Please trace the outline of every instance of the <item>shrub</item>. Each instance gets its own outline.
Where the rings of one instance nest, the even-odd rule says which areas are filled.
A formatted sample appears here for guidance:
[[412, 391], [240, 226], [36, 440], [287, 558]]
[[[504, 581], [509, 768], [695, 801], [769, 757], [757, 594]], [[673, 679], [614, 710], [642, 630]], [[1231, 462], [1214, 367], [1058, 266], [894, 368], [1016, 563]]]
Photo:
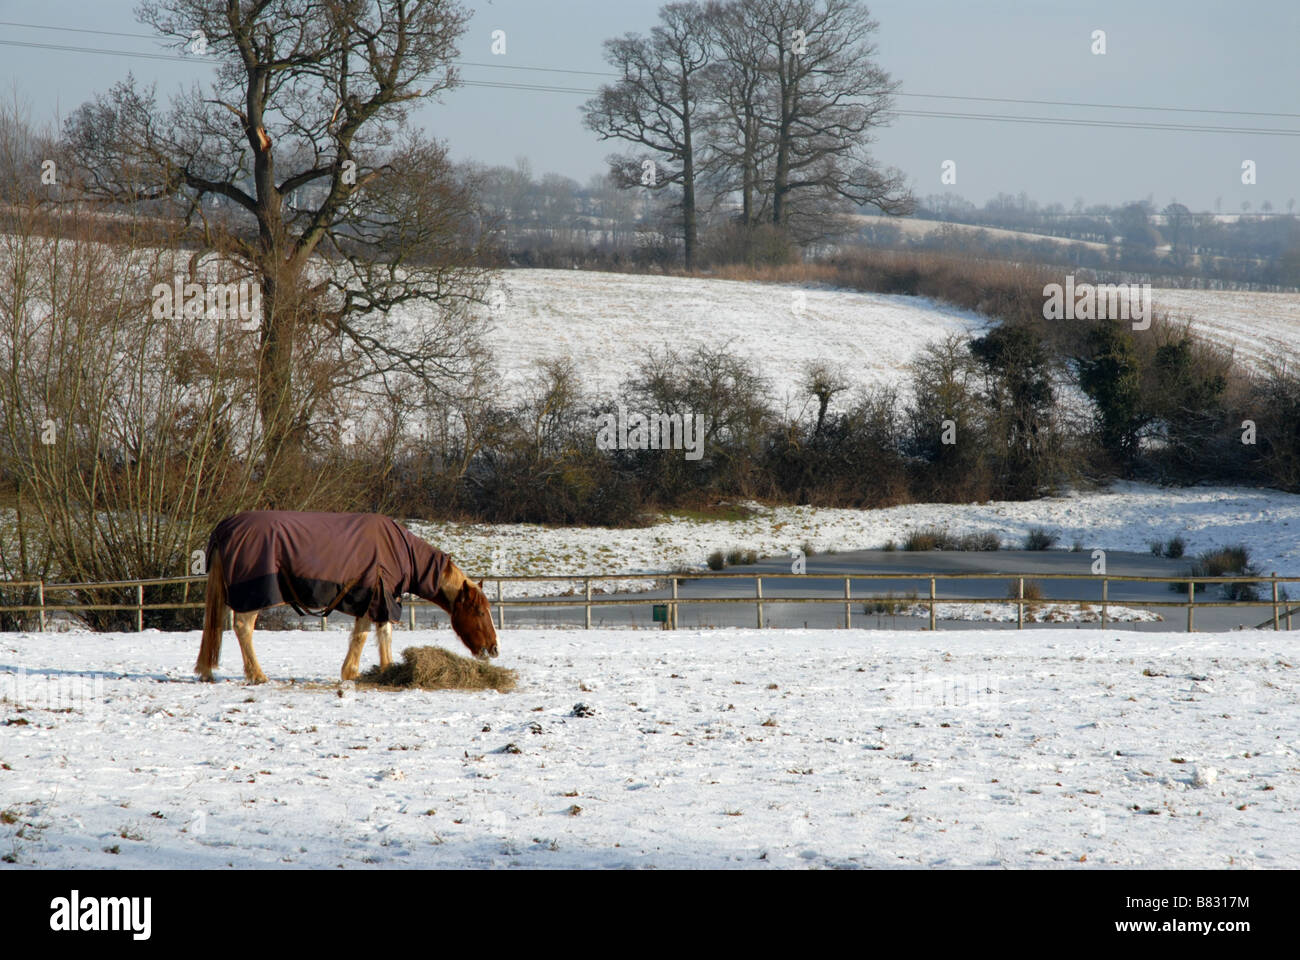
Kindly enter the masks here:
[[1204, 571], [1201, 576], [1214, 576], [1247, 575], [1253, 571], [1249, 562], [1249, 549], [1245, 545], [1240, 544], [1232, 546], [1218, 548], [1200, 554], [1197, 561]]
[[899, 596], [890, 591], [881, 597], [870, 600], [863, 604], [864, 613], [871, 614], [895, 616], [900, 612], [909, 608], [917, 602], [918, 596], [916, 590], [911, 590], [907, 594]]
[[1001, 549], [1001, 541], [997, 534], [990, 531], [979, 533], [966, 534], [960, 537], [953, 548], [964, 551], [983, 552], [997, 551]]
[[[1023, 599], [1027, 601], [1042, 601], [1044, 597], [1042, 586], [1038, 581], [1030, 580], [1025, 580], [1023, 587]], [[1008, 599], [1014, 600], [1018, 599], [1018, 581], [1013, 581], [1008, 585], [1007, 594]]]
[[724, 553], [720, 550], [715, 550], [708, 555], [706, 562], [709, 569], [716, 571], [722, 570], [726, 563]]
[[945, 550], [977, 552], [997, 551], [1002, 547], [998, 534], [990, 531], [953, 535], [944, 527], [928, 527], [909, 531], [904, 541], [903, 549], [910, 551]]
[[909, 531], [905, 537], [902, 548], [907, 551], [927, 551], [941, 549], [945, 549], [948, 542], [948, 534], [946, 529], [931, 527]]
[[1059, 538], [1057, 534], [1051, 533], [1039, 527], [1035, 527], [1024, 537], [1024, 549], [1031, 551], [1041, 551], [1050, 549], [1055, 545]]
[[1152, 556], [1176, 559], [1181, 558], [1184, 554], [1186, 546], [1185, 540], [1180, 536], [1176, 536], [1165, 542], [1151, 541], [1149, 545]]
[[752, 550], [732, 549], [726, 556], [726, 564], [731, 566], [740, 565], [752, 565], [758, 562], [758, 556], [756, 551]]
[[[1198, 555], [1186, 572], [1189, 577], [1210, 577], [1253, 576], [1258, 574], [1259, 570], [1250, 563], [1249, 549], [1244, 543], [1205, 551]], [[1247, 582], [1221, 584], [1221, 592], [1225, 599], [1232, 600], [1253, 601], [1259, 599], [1258, 584]], [[1188, 589], [1188, 581], [1171, 583], [1171, 590], [1185, 594]], [[1200, 589], [1206, 589], [1213, 584], [1197, 584]]]

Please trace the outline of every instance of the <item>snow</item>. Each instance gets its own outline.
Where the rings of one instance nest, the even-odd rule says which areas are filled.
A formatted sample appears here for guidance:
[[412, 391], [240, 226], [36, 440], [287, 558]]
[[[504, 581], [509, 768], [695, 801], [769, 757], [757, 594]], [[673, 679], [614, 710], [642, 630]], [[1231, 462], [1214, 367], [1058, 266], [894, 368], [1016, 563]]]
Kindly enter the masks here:
[[1285, 357], [1291, 357], [1290, 369], [1294, 372], [1294, 360], [1300, 340], [1300, 294], [1223, 291], [1156, 289], [1152, 295], [1156, 311], [1169, 311], [1177, 319], [1190, 321], [1191, 329], [1197, 336], [1233, 350], [1238, 360], [1257, 370], [1266, 369], [1269, 363]]
[[[221, 682], [200, 685], [188, 673], [198, 645], [197, 633], [2, 635], [0, 647], [0, 853], [17, 868], [432, 867], [1151, 867], [1300, 867], [1300, 717], [1294, 637], [1267, 631], [1212, 635], [1046, 629], [1024, 632], [756, 631], [662, 632], [504, 631], [501, 663], [521, 672], [513, 694], [340, 689], [335, 682], [346, 635], [259, 631], [258, 653], [272, 683], [252, 688], [238, 679], [239, 654], [228, 639]], [[399, 636], [397, 645], [456, 642], [447, 631]]]
[[[989, 604], [970, 603], [966, 604], [944, 604], [937, 606], [937, 620], [1015, 623], [1018, 618], [1017, 605], [1013, 603], [999, 603]], [[1026, 605], [1023, 616], [1026, 623], [1060, 623], [1064, 622], [1097, 623], [1101, 621], [1100, 605], [1089, 605], [1087, 610], [1075, 605], [1042, 602]], [[1153, 611], [1111, 604], [1106, 611], [1109, 622], [1158, 622], [1164, 619]], [[912, 617], [928, 616], [928, 604], [908, 604], [899, 606], [895, 614], [885, 614]]]
[[[1265, 489], [1214, 486], [1171, 488], [1121, 481], [1101, 490], [1071, 492], [1034, 501], [963, 504], [914, 504], [871, 510], [749, 505], [753, 513], [743, 520], [703, 520], [671, 515], [648, 527], [616, 530], [593, 527], [552, 528], [526, 524], [474, 524], [411, 522], [412, 530], [454, 556], [458, 564], [473, 575], [569, 575], [706, 570], [705, 560], [714, 550], [753, 549], [761, 556], [789, 556], [808, 542], [818, 553], [881, 548], [889, 539], [901, 544], [910, 529], [945, 526], [954, 534], [996, 532], [1005, 546], [1019, 547], [1028, 531], [1039, 526], [1059, 535], [1058, 548], [1070, 548], [1077, 539], [1088, 554], [1094, 549], [1146, 552], [1152, 540], [1164, 542], [1176, 534], [1185, 538], [1187, 555], [1244, 541], [1251, 549], [1252, 561], [1265, 573], [1300, 577], [1300, 495]], [[580, 587], [571, 581], [561, 583], [530, 582], [506, 585], [504, 597], [537, 596]], [[652, 588], [650, 580], [606, 582], [606, 590], [643, 590]]]
[[1111, 244], [1054, 236], [1049, 234], [941, 220], [902, 218], [879, 215], [856, 215], [852, 218], [864, 228], [881, 227], [899, 229], [904, 236], [913, 241], [929, 238], [936, 234], [947, 233], [960, 237], [974, 237], [981, 234], [993, 241], [1015, 240], [1032, 243], [1050, 242], [1055, 244], [1105, 252], [1111, 249]]
[[907, 377], [907, 366], [922, 346], [950, 334], [983, 330], [988, 321], [978, 315], [923, 298], [865, 293], [825, 287], [564, 270], [518, 270], [502, 272], [489, 298], [492, 332], [487, 339], [507, 383], [519, 384], [532, 372], [536, 360], [573, 359], [583, 386], [598, 397], [613, 398], [624, 383], [640, 371], [649, 353], [669, 348], [686, 355], [702, 345], [748, 359], [767, 380], [778, 403], [795, 394], [802, 367], [807, 361], [830, 360], [842, 363], [855, 382], [897, 386]]

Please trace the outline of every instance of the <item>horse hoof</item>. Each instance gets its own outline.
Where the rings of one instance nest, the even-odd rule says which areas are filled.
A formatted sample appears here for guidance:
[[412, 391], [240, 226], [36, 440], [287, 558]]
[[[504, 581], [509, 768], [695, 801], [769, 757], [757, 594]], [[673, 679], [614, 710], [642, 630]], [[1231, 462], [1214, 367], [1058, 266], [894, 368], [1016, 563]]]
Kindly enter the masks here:
[[267, 678], [264, 674], [260, 673], [252, 677], [246, 677], [248, 683], [252, 685], [260, 685], [268, 682]]

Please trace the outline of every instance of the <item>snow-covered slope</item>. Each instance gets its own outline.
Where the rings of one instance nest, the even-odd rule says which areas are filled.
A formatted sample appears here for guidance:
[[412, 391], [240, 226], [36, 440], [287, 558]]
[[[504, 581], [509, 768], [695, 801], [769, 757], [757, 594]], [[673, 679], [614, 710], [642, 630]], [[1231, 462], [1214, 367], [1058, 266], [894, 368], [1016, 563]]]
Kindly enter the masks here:
[[[1031, 632], [737, 631], [640, 633], [505, 631], [502, 662], [522, 675], [514, 693], [337, 691], [345, 634], [258, 633], [258, 653], [272, 684], [243, 686], [233, 643], [225, 652], [223, 682], [199, 685], [190, 676], [198, 634], [0, 635], [0, 848], [0, 869], [175, 867], [1000, 867], [1300, 867], [1300, 686], [1293, 637], [1267, 631], [1197, 636], [1051, 629]], [[396, 645], [455, 642], [447, 632], [400, 633]], [[48, 701], [53, 690], [83, 682], [88, 699]]]
[[1300, 294], [1160, 289], [1152, 291], [1156, 310], [1169, 311], [1174, 317], [1191, 320], [1191, 330], [1200, 337], [1233, 349], [1242, 362], [1258, 368], [1277, 358], [1290, 357], [1289, 368], [1294, 371], [1300, 356]]
[[488, 340], [508, 383], [527, 377], [535, 360], [572, 358], [585, 387], [599, 396], [610, 396], [641, 365], [649, 351], [671, 348], [685, 355], [701, 344], [749, 359], [769, 382], [777, 402], [792, 394], [806, 360], [827, 360], [843, 364], [855, 382], [892, 385], [902, 379], [913, 356], [925, 344], [951, 333], [981, 329], [986, 323], [977, 315], [921, 298], [789, 285], [561, 270], [517, 270], [503, 272], [491, 299], [493, 331]]

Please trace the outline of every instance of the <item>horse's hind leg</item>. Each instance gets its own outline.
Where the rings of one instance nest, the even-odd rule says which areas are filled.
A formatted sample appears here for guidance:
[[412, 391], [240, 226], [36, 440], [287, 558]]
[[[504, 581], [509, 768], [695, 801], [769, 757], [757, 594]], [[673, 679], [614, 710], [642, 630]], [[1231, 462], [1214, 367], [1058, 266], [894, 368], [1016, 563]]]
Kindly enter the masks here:
[[359, 667], [361, 655], [369, 632], [370, 622], [369, 618], [363, 615], [356, 618], [351, 634], [348, 651], [342, 666], [341, 677], [343, 681], [354, 680], [360, 673]]
[[258, 664], [253, 645], [252, 639], [254, 627], [258, 616], [258, 611], [243, 613], [234, 612], [234, 628], [242, 653], [245, 679], [250, 683], [259, 684], [267, 682], [267, 678]]
[[392, 663], [391, 645], [392, 639], [392, 621], [387, 621], [376, 625], [376, 639], [379, 647], [380, 665], [381, 669], [387, 669]]

